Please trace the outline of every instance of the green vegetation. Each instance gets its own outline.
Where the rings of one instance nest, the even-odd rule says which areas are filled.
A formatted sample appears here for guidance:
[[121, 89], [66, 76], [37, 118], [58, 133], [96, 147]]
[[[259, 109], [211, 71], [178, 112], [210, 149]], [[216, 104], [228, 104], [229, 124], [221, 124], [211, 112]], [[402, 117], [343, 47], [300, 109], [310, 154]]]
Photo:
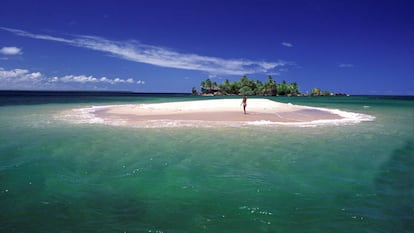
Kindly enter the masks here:
[[[227, 78], [223, 83], [218, 85], [216, 82], [212, 82], [209, 78], [201, 82], [201, 94], [206, 95], [257, 95], [268, 96], [285, 95], [289, 96], [294, 95], [301, 95], [297, 82], [289, 83], [283, 80], [281, 83], [277, 84], [275, 80], [269, 75], [264, 83], [259, 80], [251, 80], [246, 76], [242, 76], [239, 81], [230, 82]], [[194, 87], [191, 93], [195, 93]]]
[[[254, 95], [265, 96], [305, 96], [299, 91], [299, 86], [296, 82], [288, 83], [284, 80], [282, 82], [278, 83], [269, 75], [264, 83], [259, 80], [252, 80], [245, 76], [241, 77], [239, 81], [230, 82], [227, 78], [223, 83], [219, 84], [212, 82], [209, 78], [205, 80], [200, 83], [201, 89], [201, 95], [246, 95], [250, 96]], [[347, 94], [339, 93], [332, 93], [326, 90], [322, 90], [319, 88], [312, 88], [310, 95], [313, 96], [341, 96]], [[198, 95], [197, 89], [193, 86], [192, 91], [192, 95]]]

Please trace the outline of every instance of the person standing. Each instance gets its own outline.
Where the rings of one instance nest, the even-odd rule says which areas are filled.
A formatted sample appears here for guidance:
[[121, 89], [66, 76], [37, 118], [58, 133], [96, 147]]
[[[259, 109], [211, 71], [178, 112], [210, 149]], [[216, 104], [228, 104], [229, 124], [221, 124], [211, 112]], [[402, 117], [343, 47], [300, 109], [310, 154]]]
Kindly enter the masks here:
[[246, 113], [247, 100], [247, 96], [245, 95], [244, 94], [242, 102], [244, 113], [245, 115]]

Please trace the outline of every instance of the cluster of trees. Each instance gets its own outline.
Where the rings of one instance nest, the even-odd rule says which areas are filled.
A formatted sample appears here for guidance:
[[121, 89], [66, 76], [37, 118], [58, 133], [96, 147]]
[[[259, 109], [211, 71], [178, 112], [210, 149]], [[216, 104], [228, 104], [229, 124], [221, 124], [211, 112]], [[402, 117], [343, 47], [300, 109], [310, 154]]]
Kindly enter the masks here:
[[327, 90], [322, 90], [319, 88], [313, 88], [310, 95], [313, 96], [348, 96], [348, 94], [344, 93], [333, 93]]
[[[206, 95], [262, 95], [266, 96], [287, 95], [301, 95], [298, 84], [296, 82], [288, 83], [284, 80], [280, 83], [276, 83], [272, 76], [268, 76], [266, 81], [264, 83], [258, 80], [251, 80], [246, 76], [242, 76], [239, 81], [235, 81], [231, 82], [226, 79], [223, 83], [219, 84], [212, 82], [209, 78], [201, 82], [201, 94]], [[194, 95], [198, 92], [194, 87], [192, 91]]]
[[322, 90], [319, 88], [313, 88], [311, 92], [311, 95], [314, 96], [327, 96], [331, 94], [330, 92], [326, 90]]

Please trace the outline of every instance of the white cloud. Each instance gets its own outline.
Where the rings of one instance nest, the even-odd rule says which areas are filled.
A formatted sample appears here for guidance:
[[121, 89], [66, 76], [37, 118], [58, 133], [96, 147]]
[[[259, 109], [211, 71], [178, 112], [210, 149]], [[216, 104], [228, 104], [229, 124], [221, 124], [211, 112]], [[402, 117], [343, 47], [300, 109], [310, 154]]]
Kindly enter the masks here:
[[73, 75], [67, 75], [57, 79], [57, 81], [66, 82], [74, 82], [85, 83], [94, 82], [98, 82], [98, 79], [94, 77], [90, 76], [81, 75], [77, 76]]
[[25, 69], [19, 69], [5, 70], [4, 68], [0, 67], [0, 89], [40, 89], [41, 84], [43, 76], [40, 72], [30, 72], [29, 70]]
[[39, 72], [35, 72], [30, 74], [30, 78], [35, 79], [39, 78], [43, 75]]
[[41, 73], [39, 72], [29, 73], [29, 70], [24, 69], [20, 69], [6, 70], [5, 69], [0, 67], [0, 79], [21, 79], [25, 80], [34, 79], [41, 77]]
[[21, 30], [17, 29], [13, 29], [4, 27], [0, 27], [0, 29], [11, 32], [19, 36], [32, 38], [37, 39], [49, 40], [54, 41], [60, 42], [71, 43], [71, 40], [67, 40], [65, 39], [47, 35], [34, 34]]
[[59, 85], [71, 83], [88, 84], [94, 83], [95, 84], [109, 84], [113, 85], [118, 84], [129, 84], [144, 85], [146, 81], [140, 80], [136, 81], [132, 78], [122, 79], [124, 78], [116, 78], [112, 79], [105, 77], [98, 78], [93, 76], [81, 75], [71, 75], [48, 77], [44, 75], [39, 72], [31, 72], [26, 69], [17, 69], [7, 70], [1, 67], [0, 68], [0, 89], [22, 88], [27, 89], [37, 89], [47, 87], [54, 85], [53, 87], [59, 87]]
[[165, 48], [142, 44], [135, 41], [121, 42], [110, 41], [103, 38], [87, 36], [82, 36], [74, 39], [74, 45], [76, 46], [104, 52], [106, 52], [126, 60], [159, 66], [173, 68], [189, 70], [196, 70], [214, 73], [234, 75], [238, 75], [256, 73], [262, 73], [279, 66], [283, 66], [287, 64], [287, 62], [280, 61], [276, 62], [268, 62], [237, 59], [225, 59], [214, 57], [208, 57], [195, 54], [187, 54], [181, 53]]
[[226, 59], [215, 57], [204, 56], [188, 53], [182, 53], [166, 48], [143, 44], [136, 41], [112, 41], [104, 38], [92, 36], [76, 36], [72, 39], [69, 39], [46, 35], [33, 34], [22, 30], [0, 27], [0, 29], [8, 31], [20, 36], [38, 39], [47, 40], [65, 43], [74, 46], [108, 53], [119, 58], [131, 61], [164, 67], [191, 70], [196, 70], [216, 74], [240, 75], [258, 73], [267, 73], [278, 67], [286, 66], [291, 63], [284, 61], [269, 62], [261, 61], [257, 61], [246, 59]]
[[22, 53], [21, 49], [16, 47], [4, 47], [0, 49], [0, 54], [7, 55], [18, 55]]
[[293, 47], [293, 44], [288, 42], [282, 42], [281, 44], [286, 47]]
[[351, 68], [355, 66], [353, 64], [341, 63], [343, 64], [339, 64], [338, 67], [343, 68]]
[[62, 77], [53, 77], [53, 78], [49, 80], [53, 82], [76, 83], [99, 83], [118, 84], [123, 84], [121, 83], [129, 84], [135, 84], [133, 83], [141, 84], [145, 84], [141, 82], [137, 83], [134, 79], [130, 78], [126, 79], [118, 78], [112, 79], [105, 77], [97, 78], [92, 76], [80, 75], [66, 75]]

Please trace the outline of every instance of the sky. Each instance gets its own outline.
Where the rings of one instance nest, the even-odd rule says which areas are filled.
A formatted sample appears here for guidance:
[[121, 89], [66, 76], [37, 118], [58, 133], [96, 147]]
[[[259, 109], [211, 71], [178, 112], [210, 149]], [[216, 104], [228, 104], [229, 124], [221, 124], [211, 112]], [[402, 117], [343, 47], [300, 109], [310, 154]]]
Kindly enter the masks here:
[[414, 95], [414, 10], [414, 0], [251, 0], [177, 0], [67, 1], [1, 0], [0, 5], [0, 90], [101, 90], [116, 91], [189, 93], [193, 87], [200, 88], [200, 82], [209, 78], [214, 82], [221, 83], [226, 79], [236, 81], [245, 75], [251, 79], [264, 82], [270, 74], [277, 81], [297, 82], [301, 91], [305, 94], [315, 87], [339, 93], [374, 95]]

